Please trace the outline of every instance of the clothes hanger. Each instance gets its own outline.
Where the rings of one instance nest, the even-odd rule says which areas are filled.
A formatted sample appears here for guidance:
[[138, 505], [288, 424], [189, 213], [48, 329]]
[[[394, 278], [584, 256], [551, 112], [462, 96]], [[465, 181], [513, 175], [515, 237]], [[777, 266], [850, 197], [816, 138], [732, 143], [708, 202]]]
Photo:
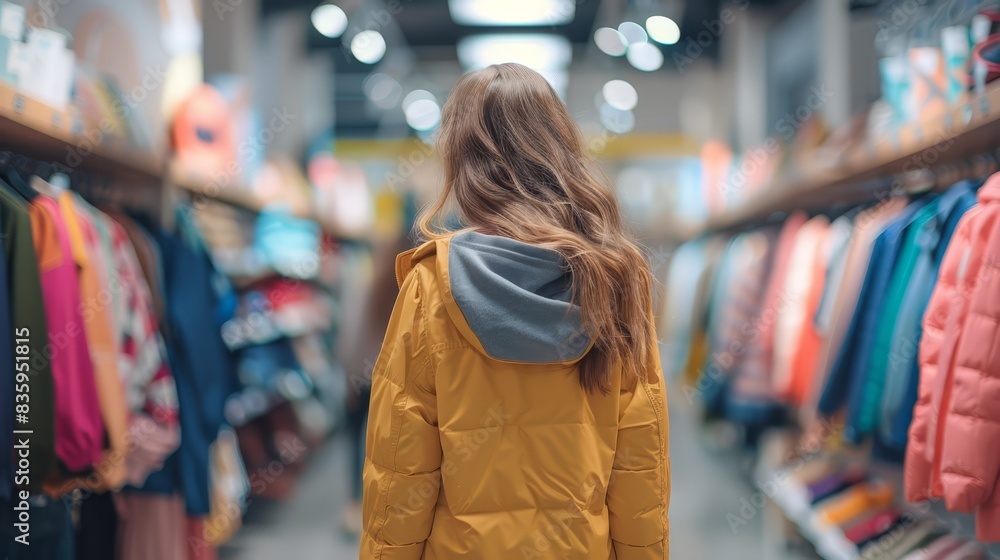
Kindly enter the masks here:
[[0, 152], [0, 177], [9, 188], [28, 201], [31, 201], [40, 194], [32, 188], [22, 176], [16, 168], [18, 162], [16, 157], [12, 154], [8, 152]]

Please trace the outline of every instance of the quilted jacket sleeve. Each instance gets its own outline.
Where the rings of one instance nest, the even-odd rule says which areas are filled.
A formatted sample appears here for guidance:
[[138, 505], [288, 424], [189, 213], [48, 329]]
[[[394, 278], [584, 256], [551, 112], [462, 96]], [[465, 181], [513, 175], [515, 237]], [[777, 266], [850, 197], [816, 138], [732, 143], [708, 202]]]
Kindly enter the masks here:
[[995, 452], [996, 443], [1000, 441], [1000, 409], [996, 406], [1000, 399], [1000, 286], [1000, 240], [996, 216], [989, 216], [977, 231], [972, 243], [985, 249], [974, 279], [969, 307], [958, 346], [947, 415], [941, 420], [945, 424], [941, 446], [941, 480], [946, 504], [950, 510], [970, 512], [994, 494], [1000, 469], [1000, 453]]
[[607, 495], [611, 536], [617, 560], [666, 560], [669, 556], [669, 528], [668, 509], [671, 489], [666, 395], [657, 345], [653, 342], [647, 376], [639, 382], [634, 390], [623, 390], [621, 394], [620, 418], [615, 458]]
[[950, 305], [957, 291], [957, 278], [965, 248], [969, 242], [970, 219], [975, 209], [965, 216], [959, 224], [944, 256], [939, 275], [922, 321], [922, 333], [918, 354], [920, 374], [917, 398], [910, 427], [904, 465], [904, 492], [906, 500], [912, 502], [927, 500], [931, 497], [931, 458], [927, 448], [930, 415], [939, 413], [932, 408], [933, 389], [938, 371], [940, 353], [943, 340], [945, 336], [944, 327], [948, 317]]
[[413, 271], [401, 287], [372, 377], [372, 395], [366, 446], [363, 507], [364, 525], [360, 554], [361, 559], [420, 560], [425, 542], [430, 533], [440, 486], [441, 447], [438, 429], [436, 398], [433, 386], [433, 370], [425, 326], [424, 302], [419, 272]]

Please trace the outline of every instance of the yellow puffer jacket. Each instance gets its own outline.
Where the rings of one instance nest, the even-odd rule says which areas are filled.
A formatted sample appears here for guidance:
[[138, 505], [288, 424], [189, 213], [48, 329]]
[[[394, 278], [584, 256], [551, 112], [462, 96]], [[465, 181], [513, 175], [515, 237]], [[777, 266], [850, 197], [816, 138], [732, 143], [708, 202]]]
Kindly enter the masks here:
[[501, 237], [465, 232], [421, 246], [397, 257], [397, 277], [401, 288], [374, 371], [364, 476], [364, 526], [360, 559], [624, 559], [668, 559], [670, 474], [666, 396], [655, 343], [646, 377], [632, 389], [623, 388], [620, 372], [614, 373], [610, 395], [586, 393], [580, 386], [576, 364], [591, 346], [569, 296], [571, 279], [558, 253]]

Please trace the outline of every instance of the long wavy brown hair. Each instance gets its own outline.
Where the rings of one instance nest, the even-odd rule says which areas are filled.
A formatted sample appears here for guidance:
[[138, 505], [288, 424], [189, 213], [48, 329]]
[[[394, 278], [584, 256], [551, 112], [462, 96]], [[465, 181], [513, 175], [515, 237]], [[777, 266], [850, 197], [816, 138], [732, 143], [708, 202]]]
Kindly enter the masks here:
[[625, 230], [613, 187], [584, 148], [583, 136], [560, 99], [542, 76], [520, 64], [499, 64], [465, 74], [459, 80], [444, 108], [438, 144], [444, 167], [445, 185], [441, 197], [417, 221], [423, 237], [433, 239], [449, 234], [439, 225], [441, 212], [453, 199], [465, 227], [556, 250], [566, 259], [573, 278], [573, 300], [580, 305], [584, 324], [595, 344], [580, 362], [580, 382], [586, 390], [608, 393], [613, 368], [620, 363], [628, 386], [642, 375], [654, 341], [651, 313], [651, 273], [639, 247]]

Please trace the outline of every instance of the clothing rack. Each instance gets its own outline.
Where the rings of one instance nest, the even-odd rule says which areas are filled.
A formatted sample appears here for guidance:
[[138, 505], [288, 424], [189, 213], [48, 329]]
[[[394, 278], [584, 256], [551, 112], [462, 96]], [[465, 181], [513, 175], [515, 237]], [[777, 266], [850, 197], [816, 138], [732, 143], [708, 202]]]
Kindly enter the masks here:
[[36, 159], [20, 153], [9, 151], [0, 151], [0, 168], [10, 166], [25, 178], [36, 176], [48, 182], [57, 174], [64, 175], [68, 180], [70, 189], [77, 193], [90, 203], [99, 206], [107, 206], [146, 214], [155, 215], [159, 204], [159, 188], [155, 185], [145, 184], [129, 185], [116, 180], [112, 177], [94, 172], [90, 172], [46, 160]]

